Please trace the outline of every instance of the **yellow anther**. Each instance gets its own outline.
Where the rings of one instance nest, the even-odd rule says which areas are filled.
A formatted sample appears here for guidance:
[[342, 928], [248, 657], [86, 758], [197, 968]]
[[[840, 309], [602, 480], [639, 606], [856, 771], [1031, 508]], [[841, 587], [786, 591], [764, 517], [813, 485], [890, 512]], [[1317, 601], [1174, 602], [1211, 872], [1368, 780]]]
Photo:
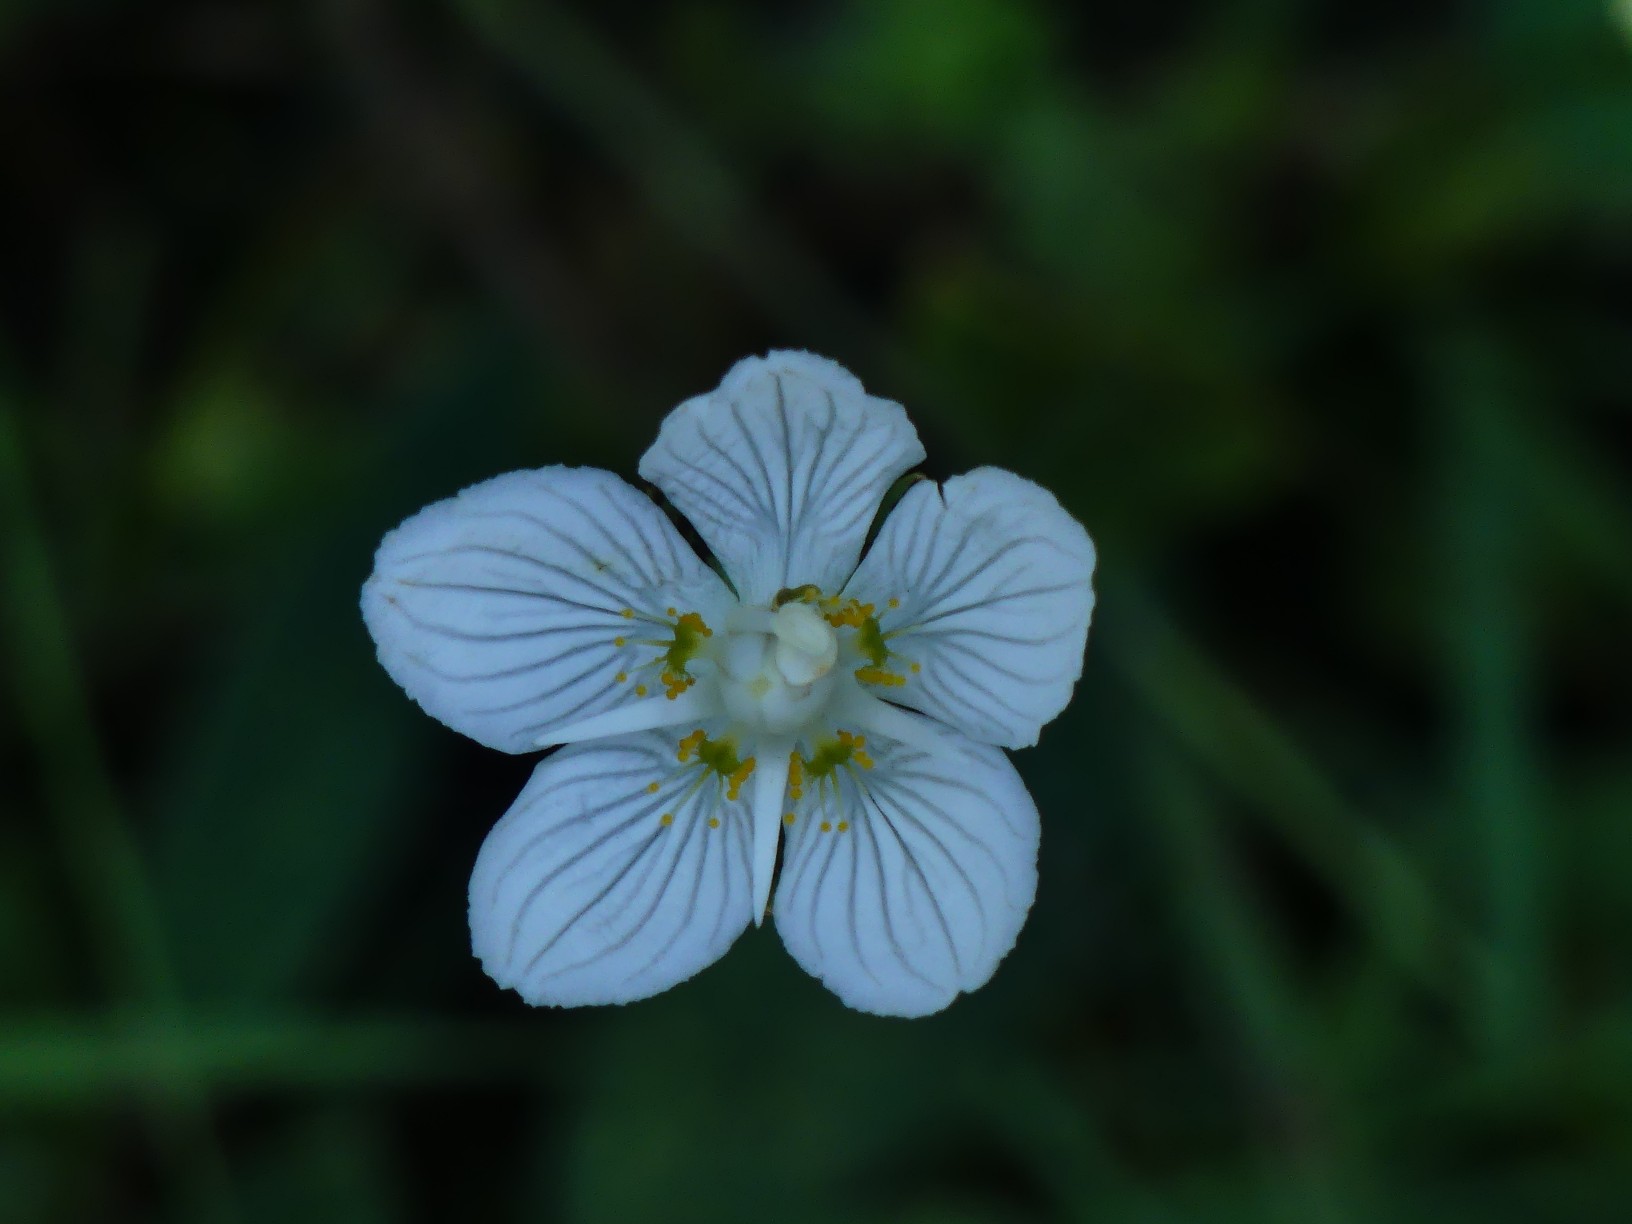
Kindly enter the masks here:
[[618, 636], [614, 638], [613, 646], [621, 648], [626, 645], [626, 639], [622, 636]]
[[711, 829], [717, 829], [720, 825], [719, 818], [711, 816], [708, 820], [708, 827]]
[[651, 793], [655, 794], [660, 788], [660, 784], [656, 780], [647, 785], [646, 789], [647, 793]]
[[826, 619], [835, 627], [860, 628], [866, 620], [873, 615], [875, 605], [862, 603], [852, 598], [834, 611], [826, 612]]
[[825, 820], [821, 822], [819, 827], [821, 832], [830, 832], [832, 828], [831, 823]]
[[896, 687], [903, 686], [906, 682], [905, 677], [876, 666], [868, 666], [856, 670], [855, 675], [860, 682], [887, 687]]
[[726, 796], [727, 800], [735, 800], [739, 798], [740, 789], [743, 784], [752, 773], [755, 767], [755, 758], [750, 757], [743, 761], [738, 769], [729, 775]]
[[849, 822], [841, 820], [837, 826], [837, 831], [842, 833], [849, 829]]
[[887, 603], [888, 608], [893, 610], [899, 608], [900, 604], [900, 600], [892, 596]]
[[911, 673], [916, 674], [920, 673], [920, 664], [916, 662], [912, 662], [909, 666]]
[[807, 583], [795, 588], [785, 588], [779, 591], [773, 599], [771, 606], [774, 611], [791, 602], [801, 602], [812, 603], [833, 601], [821, 601], [821, 594], [819, 589], [816, 585]]
[[796, 820], [796, 815], [792, 812], [786, 812], [783, 818], [783, 821], [785, 825], [790, 827], [793, 826]]
[[706, 734], [702, 729], [698, 729], [684, 737], [678, 744], [677, 755], [678, 760], [683, 763], [688, 761], [694, 753], [698, 751], [706, 740]]
[[673, 617], [677, 616], [677, 610], [673, 607], [668, 607], [666, 610], [668, 616]]
[[839, 729], [835, 734], [839, 744], [848, 751], [846, 759], [853, 761], [865, 769], [873, 769], [873, 760], [863, 751], [866, 741], [865, 736], [853, 734]]
[[619, 614], [625, 619], [633, 619], [635, 614], [633, 609], [625, 607]]
[[660, 823], [664, 826], [672, 825], [674, 817], [672, 813], [664, 813], [660, 819]]
[[[705, 638], [712, 637], [712, 631], [706, 624], [698, 613], [690, 612], [678, 618], [678, 624], [694, 631]], [[675, 610], [671, 608], [668, 613], [675, 616]]]
[[802, 761], [797, 751], [790, 753], [789, 766], [789, 792], [791, 797], [796, 800], [802, 797], [803, 789], [803, 768]]
[[646, 685], [642, 684], [637, 684], [635, 688], [636, 695], [643, 697], [647, 694], [648, 690]]
[[627, 673], [621, 671], [616, 674], [615, 678], [616, 682], [621, 683], [626, 682], [628, 678]]

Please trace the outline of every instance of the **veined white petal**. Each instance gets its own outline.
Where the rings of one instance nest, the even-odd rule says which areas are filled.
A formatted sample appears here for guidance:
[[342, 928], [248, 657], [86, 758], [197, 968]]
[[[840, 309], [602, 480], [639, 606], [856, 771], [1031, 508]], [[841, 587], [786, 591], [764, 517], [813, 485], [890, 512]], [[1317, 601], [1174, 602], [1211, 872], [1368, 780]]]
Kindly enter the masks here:
[[494, 981], [514, 989], [529, 1003], [562, 1006], [627, 1002], [660, 992], [688, 978], [722, 956], [751, 920], [750, 831], [746, 802], [726, 800], [718, 780], [678, 766], [674, 733], [651, 732], [565, 748], [540, 762], [518, 800], [487, 837], [470, 882], [470, 915], [473, 949]]
[[888, 485], [925, 456], [901, 405], [867, 395], [858, 380], [834, 362], [803, 352], [774, 352], [737, 363], [715, 391], [683, 402], [665, 419], [657, 441], [641, 460], [640, 475], [656, 484], [696, 529], [718, 558], [745, 604], [766, 604], [782, 588], [812, 583], [831, 593], [853, 570], [870, 525]]
[[1041, 727], [1064, 708], [1080, 675], [1093, 604], [1094, 547], [1085, 530], [1041, 487], [1001, 469], [981, 468], [937, 486], [926, 481], [911, 487], [891, 512], [845, 593], [873, 606], [891, 656], [884, 666], [905, 682], [887, 690], [888, 699], [932, 715], [978, 741], [1014, 748], [1035, 744]]
[[955, 759], [962, 750], [962, 738], [947, 735], [944, 726], [924, 716], [893, 705], [858, 688], [845, 694], [835, 711], [835, 722], [865, 733], [883, 735], [931, 756]]
[[771, 741], [756, 746], [757, 767], [753, 775], [750, 801], [753, 919], [756, 926], [763, 920], [770, 894], [781, 830], [789, 773], [788, 761], [794, 743]]
[[871, 735], [865, 740], [873, 767], [840, 766], [824, 780], [806, 777], [785, 842], [783, 871], [773, 904], [776, 927], [793, 957], [851, 1007], [880, 1014], [914, 1016], [940, 1011], [958, 995], [984, 984], [1013, 945], [1034, 898], [1039, 827], [1035, 805], [1003, 752], [948, 733], [961, 765], [949, 771], [944, 757]]
[[603, 714], [650, 703], [658, 710], [668, 703], [659, 676], [660, 641], [673, 633], [671, 608], [718, 624], [734, 602], [722, 581], [702, 563], [652, 500], [607, 471], [553, 466], [499, 476], [426, 508], [384, 537], [362, 596], [362, 611], [386, 671], [433, 717], [485, 744], [514, 753], [565, 740], [561, 729]]
[[558, 726], [547, 736], [541, 738], [537, 746], [542, 747], [555, 743], [572, 743], [650, 730], [695, 724], [710, 719], [719, 713], [718, 692], [711, 688], [703, 691], [693, 690], [682, 693], [672, 700], [636, 702], [619, 706], [583, 720]]

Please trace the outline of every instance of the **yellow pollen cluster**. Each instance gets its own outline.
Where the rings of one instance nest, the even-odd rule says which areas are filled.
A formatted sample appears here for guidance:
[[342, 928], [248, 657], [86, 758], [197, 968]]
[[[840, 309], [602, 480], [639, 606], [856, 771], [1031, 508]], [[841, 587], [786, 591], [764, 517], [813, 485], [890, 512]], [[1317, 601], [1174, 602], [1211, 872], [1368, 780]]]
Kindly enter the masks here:
[[[683, 626], [692, 630], [699, 634], [704, 638], [712, 638], [712, 631], [706, 624], [698, 613], [691, 612], [678, 617], [677, 626]], [[667, 610], [671, 616], [675, 616], [675, 610], [671, 608]]]
[[823, 820], [819, 827], [821, 832], [830, 832], [832, 828], [830, 822]]
[[681, 739], [677, 747], [677, 758], [682, 764], [690, 762], [694, 756], [699, 764], [719, 775], [724, 781], [726, 789], [725, 798], [736, 801], [740, 796], [741, 787], [753, 773], [756, 763], [753, 757], [740, 760], [736, 754], [736, 742], [729, 736], [711, 742], [704, 730], [697, 729]]
[[797, 801], [803, 796], [803, 766], [801, 758], [797, 751], [790, 753], [788, 786], [790, 797]]
[[796, 822], [796, 814], [790, 811], [784, 814], [783, 820], [784, 824], [790, 827]]
[[660, 823], [664, 826], [671, 826], [674, 818], [672, 813], [664, 813], [660, 819]]
[[868, 618], [874, 614], [874, 604], [861, 604], [858, 600], [851, 598], [838, 608], [825, 614], [827, 620], [835, 627], [860, 628]]
[[873, 769], [874, 762], [864, 750], [866, 742], [865, 736], [857, 735], [841, 730], [836, 733], [839, 743], [850, 750], [850, 758], [865, 769]]
[[[699, 649], [701, 641], [712, 637], [712, 631], [697, 612], [689, 612], [676, 618], [672, 640], [663, 656], [663, 661], [666, 665], [660, 676], [667, 699], [674, 700], [696, 682], [687, 672], [686, 665]], [[676, 616], [676, 610], [672, 607], [667, 610], [671, 617]]]
[[[906, 677], [878, 666], [867, 666], [856, 670], [855, 677], [862, 682], [887, 687], [898, 687], [906, 685]], [[913, 665], [912, 671], [917, 671], [917, 665]]]
[[[659, 653], [657, 657], [639, 665], [637, 671], [661, 669], [659, 680], [668, 699], [674, 700], [694, 685], [696, 679], [687, 673], [687, 663], [698, 654], [704, 640], [714, 635], [699, 613], [689, 612], [681, 615], [676, 608], [670, 607], [665, 611], [673, 620], [671, 637], [667, 640], [640, 639], [634, 644], [658, 648]], [[621, 649], [631, 644], [628, 637], [619, 635], [613, 638], [613, 647]], [[636, 696], [645, 697], [653, 690], [645, 683], [635, 685]], [[619, 614], [625, 619], [633, 619], [639, 614], [632, 608], [623, 608]], [[628, 671], [618, 671], [615, 678], [618, 683], [626, 683], [630, 678]], [[657, 618], [647, 615], [642, 618], [661, 625]]]
[[647, 793], [655, 794], [660, 788], [660, 784], [656, 780], [647, 785], [646, 789]]
[[888, 608], [892, 610], [899, 608], [900, 604], [900, 600], [892, 596], [887, 602]]
[[727, 783], [726, 797], [729, 801], [738, 799], [742, 785], [752, 773], [755, 767], [755, 758], [750, 757], [743, 761], [738, 769], [728, 776]]
[[841, 821], [837, 824], [837, 831], [842, 833], [848, 830], [850, 826], [848, 821]]
[[711, 816], [708, 820], [708, 827], [711, 829], [717, 829], [720, 825], [719, 818]]

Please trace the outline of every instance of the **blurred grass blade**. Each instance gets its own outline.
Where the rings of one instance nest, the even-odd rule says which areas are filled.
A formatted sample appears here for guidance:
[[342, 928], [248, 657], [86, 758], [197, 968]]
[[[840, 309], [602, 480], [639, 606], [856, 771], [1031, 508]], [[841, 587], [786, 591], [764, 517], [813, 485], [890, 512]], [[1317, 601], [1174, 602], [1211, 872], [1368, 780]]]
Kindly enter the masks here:
[[821, 266], [768, 224], [754, 206], [745, 184], [639, 75], [620, 62], [613, 50], [565, 6], [524, 4], [509, 0], [462, 0], [456, 5], [497, 54], [519, 66], [547, 100], [583, 130], [641, 191], [646, 201], [679, 235], [722, 265], [769, 318], [811, 343], [835, 352], [871, 355], [880, 332], [846, 297]]
[[388, 1017], [240, 1016], [193, 1012], [186, 1020], [116, 1012], [105, 1016], [56, 1015], [0, 1021], [0, 1107], [108, 1107], [128, 1094], [171, 1092], [178, 1077], [224, 1094], [259, 1093], [285, 1094], [364, 1088], [552, 1082], [560, 1061], [529, 1024], [402, 1020]]
[[1177, 628], [1148, 597], [1129, 587], [1111, 587], [1102, 603], [1115, 628], [1101, 633], [1100, 641], [1119, 639], [1125, 648], [1100, 655], [1118, 669], [1187, 750], [1232, 790], [1323, 878], [1361, 926], [1398, 967], [1434, 994], [1461, 1001], [1473, 973], [1490, 968], [1490, 955], [1440, 902], [1412, 858], [1375, 827], [1354, 813], [1329, 779], [1266, 712]]
[[1248, 894], [1220, 832], [1217, 817], [1186, 766], [1152, 750], [1143, 770], [1172, 874], [1171, 890], [1204, 978], [1196, 995], [1197, 1010], [1220, 998], [1253, 1067], [1245, 1075], [1258, 1125], [1270, 1130], [1268, 1144], [1285, 1149], [1291, 1166], [1265, 1181], [1266, 1208], [1276, 1217], [1337, 1222], [1354, 1218], [1343, 1204], [1342, 1185], [1356, 1179], [1339, 1176], [1339, 1158], [1329, 1148], [1333, 1135], [1340, 1144], [1356, 1128], [1333, 1114], [1346, 1100], [1323, 1082], [1314, 1025], [1289, 971], [1286, 949], [1276, 940]]
[[[39, 758], [48, 807], [56, 818], [62, 854], [112, 994], [159, 1016], [172, 1012], [175, 1000], [173, 977], [144, 866], [108, 776], [70, 636], [66, 610], [57, 592], [45, 536], [33, 505], [21, 434], [10, 404], [0, 398], [0, 557], [9, 673], [22, 726]], [[213, 1133], [206, 1092], [180, 1067], [160, 1061], [153, 1065], [160, 1074], [147, 1098], [156, 1140], [195, 1208], [218, 1220], [236, 1219], [225, 1162]]]
[[1531, 533], [1511, 491], [1530, 456], [1503, 422], [1515, 417], [1522, 374], [1491, 338], [1474, 333], [1445, 337], [1430, 354], [1430, 375], [1438, 403], [1441, 480], [1436, 573], [1444, 577], [1437, 609], [1445, 702], [1452, 726], [1450, 778], [1447, 793], [1465, 820], [1463, 839], [1482, 865], [1475, 901], [1503, 971], [1479, 982], [1484, 1004], [1476, 1010], [1486, 1045], [1520, 1055], [1532, 1050], [1549, 1004], [1543, 898], [1548, 859], [1527, 711], [1536, 707], [1528, 626], [1520, 596]]

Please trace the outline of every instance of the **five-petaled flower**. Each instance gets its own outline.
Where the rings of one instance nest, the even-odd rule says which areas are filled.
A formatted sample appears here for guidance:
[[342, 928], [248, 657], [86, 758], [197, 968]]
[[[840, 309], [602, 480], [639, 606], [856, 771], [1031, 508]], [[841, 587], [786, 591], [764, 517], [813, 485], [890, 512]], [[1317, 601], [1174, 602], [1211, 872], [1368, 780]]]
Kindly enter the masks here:
[[361, 603], [385, 669], [428, 713], [488, 746], [517, 754], [555, 745], [480, 850], [469, 892], [473, 946], [489, 975], [536, 1005], [628, 1002], [669, 988], [718, 959], [745, 928], [770, 913], [789, 952], [851, 1007], [884, 1014], [925, 1015], [986, 982], [1014, 943], [1035, 895], [1038, 812], [1002, 749], [1028, 746], [1068, 701], [1079, 674], [1093, 604], [1091, 539], [1047, 491], [1006, 471], [984, 467], [944, 483], [913, 482], [861, 553], [887, 490], [925, 455], [901, 406], [872, 396], [841, 366], [806, 353], [778, 352], [734, 366], [718, 389], [675, 408], [639, 467], [710, 548], [719, 570], [699, 558], [655, 501], [609, 472], [559, 466], [502, 475], [427, 508], [384, 537]]

